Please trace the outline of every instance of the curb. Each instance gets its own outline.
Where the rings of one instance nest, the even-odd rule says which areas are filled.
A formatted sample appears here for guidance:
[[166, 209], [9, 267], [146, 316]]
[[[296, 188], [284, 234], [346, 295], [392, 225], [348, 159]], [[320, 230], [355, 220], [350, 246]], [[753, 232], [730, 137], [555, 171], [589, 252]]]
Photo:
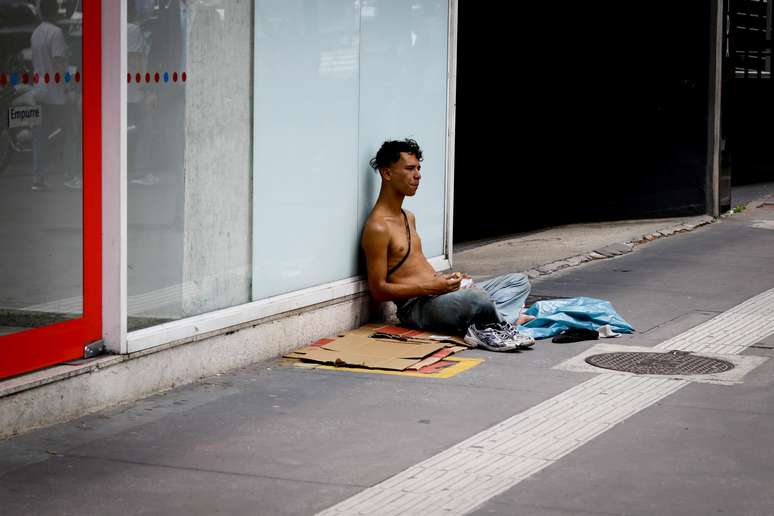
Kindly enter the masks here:
[[575, 267], [588, 262], [610, 258], [630, 253], [638, 246], [658, 239], [692, 231], [700, 227], [714, 223], [725, 217], [730, 215], [730, 212], [717, 217], [706, 216], [694, 223], [683, 223], [650, 233], [626, 242], [615, 243], [588, 253], [578, 255], [545, 264], [523, 272], [531, 279], [549, 275], [559, 271]]

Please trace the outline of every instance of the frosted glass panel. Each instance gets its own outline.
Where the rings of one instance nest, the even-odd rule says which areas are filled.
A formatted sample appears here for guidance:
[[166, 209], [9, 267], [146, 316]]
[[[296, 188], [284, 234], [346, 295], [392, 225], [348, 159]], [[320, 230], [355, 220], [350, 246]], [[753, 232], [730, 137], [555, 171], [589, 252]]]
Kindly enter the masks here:
[[353, 277], [365, 271], [359, 269], [361, 227], [377, 195], [381, 180], [367, 165], [385, 139], [415, 138], [426, 152], [419, 194], [406, 205], [416, 213], [425, 252], [429, 257], [443, 254], [444, 230], [448, 0], [255, 0], [253, 247], [253, 300]]
[[155, 2], [133, 0], [127, 1], [127, 154], [128, 326], [132, 330], [250, 302], [251, 290], [251, 141], [252, 137], [251, 82], [253, 16], [251, 1], [210, 2], [174, 0]]
[[254, 185], [253, 298], [257, 299], [357, 275], [357, 248], [354, 244], [358, 237], [356, 158], [357, 154], [358, 10], [352, 0], [257, 0], [255, 6], [254, 137]]
[[362, 13], [360, 61], [359, 172], [359, 227], [363, 224], [378, 193], [380, 182], [379, 175], [369, 170], [368, 163], [384, 140], [410, 137], [417, 140], [423, 150], [422, 177], [419, 190], [415, 196], [406, 200], [405, 206], [416, 214], [418, 231], [422, 238], [424, 252], [429, 257], [443, 255], [447, 95], [448, 0], [365, 0], [363, 4]]

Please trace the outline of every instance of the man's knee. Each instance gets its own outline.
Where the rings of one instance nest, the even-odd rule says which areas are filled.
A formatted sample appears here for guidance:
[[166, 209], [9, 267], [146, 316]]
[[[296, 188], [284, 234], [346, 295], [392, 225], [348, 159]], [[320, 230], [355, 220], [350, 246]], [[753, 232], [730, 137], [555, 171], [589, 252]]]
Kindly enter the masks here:
[[526, 287], [528, 288], [531, 287], [528, 276], [522, 273], [510, 273], [505, 276], [507, 284], [515, 286]]
[[489, 295], [481, 289], [475, 287], [423, 300], [418, 300], [410, 310], [404, 310], [399, 312], [402, 323], [428, 330], [443, 332], [465, 332], [471, 323], [489, 323], [498, 321], [499, 317], [494, 302]]
[[488, 293], [481, 289], [477, 288], [471, 288], [465, 290], [462, 301], [462, 317], [471, 321], [485, 319], [489, 322], [494, 322], [487, 319], [496, 319], [496, 308], [494, 302]]

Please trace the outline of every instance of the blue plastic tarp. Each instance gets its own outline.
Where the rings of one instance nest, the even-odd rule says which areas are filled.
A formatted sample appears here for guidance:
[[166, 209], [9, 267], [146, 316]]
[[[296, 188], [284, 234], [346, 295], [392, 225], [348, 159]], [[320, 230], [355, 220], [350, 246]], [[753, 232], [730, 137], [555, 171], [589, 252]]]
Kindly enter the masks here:
[[609, 325], [616, 333], [631, 333], [636, 330], [618, 314], [609, 301], [585, 297], [539, 301], [535, 303], [525, 311], [525, 314], [535, 316], [536, 319], [520, 326], [519, 331], [536, 339], [540, 339], [552, 337], [570, 328], [580, 328], [598, 331], [601, 326]]

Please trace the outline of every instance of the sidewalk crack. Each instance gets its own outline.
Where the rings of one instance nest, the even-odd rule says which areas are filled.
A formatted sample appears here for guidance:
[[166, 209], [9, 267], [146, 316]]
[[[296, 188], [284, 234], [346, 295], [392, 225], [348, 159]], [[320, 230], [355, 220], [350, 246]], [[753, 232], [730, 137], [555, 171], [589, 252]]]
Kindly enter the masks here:
[[370, 485], [347, 483], [328, 482], [316, 480], [302, 479], [240, 472], [184, 466], [176, 466], [172, 465], [113, 458], [92, 456], [79, 454], [62, 453], [59, 456], [63, 458], [71, 458], [100, 461], [151, 467], [165, 469], [189, 471], [194, 472], [219, 474], [233, 476], [292, 482], [296, 482], [319, 485], [360, 488], [366, 488]]

